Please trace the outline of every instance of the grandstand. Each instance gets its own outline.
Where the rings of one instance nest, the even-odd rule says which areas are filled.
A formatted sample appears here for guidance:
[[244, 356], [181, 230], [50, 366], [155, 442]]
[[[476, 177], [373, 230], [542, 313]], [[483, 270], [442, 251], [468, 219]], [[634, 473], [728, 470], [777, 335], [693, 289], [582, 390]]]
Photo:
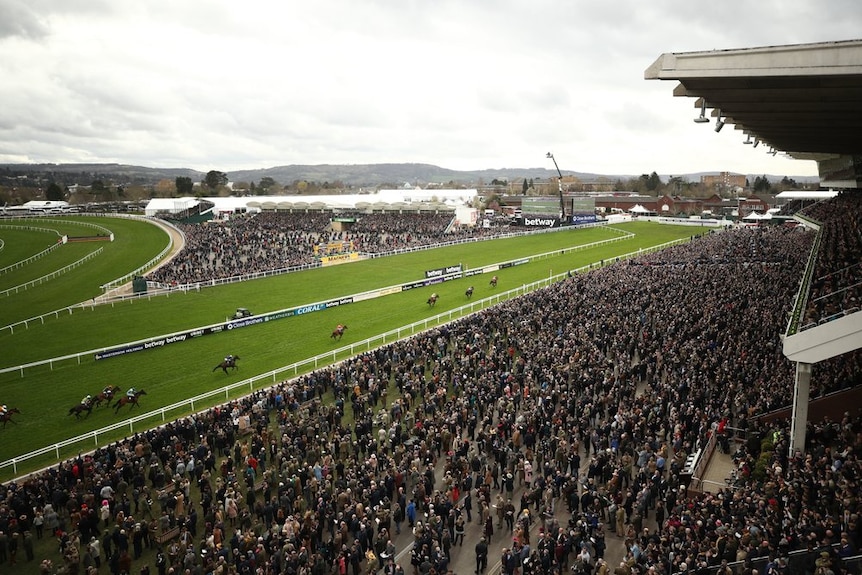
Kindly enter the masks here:
[[282, 272], [318, 266], [321, 257], [336, 252], [369, 255], [421, 246], [428, 246], [471, 237], [492, 237], [506, 232], [506, 227], [501, 226], [491, 229], [455, 225], [452, 211], [359, 213], [343, 211], [337, 217], [329, 210], [308, 211], [269, 211], [241, 214], [226, 220], [213, 220], [196, 223], [176, 223], [185, 236], [185, 247], [181, 252], [149, 275], [148, 280], [164, 285], [181, 285], [269, 272]]
[[[862, 109], [853, 104], [846, 114], [834, 115], [832, 109], [855, 99], [862, 82], [862, 40], [836, 42], [662, 55], [644, 72], [647, 79], [675, 80], [680, 82], [673, 95], [696, 98], [695, 107], [704, 110], [711, 107], [722, 122], [733, 124], [748, 137], [790, 157], [817, 161], [822, 185], [846, 190], [840, 199], [821, 208], [812, 208], [812, 218], [803, 221], [817, 230], [816, 251], [809, 260], [789, 323], [784, 331], [784, 353], [797, 364], [792, 438], [789, 452], [804, 451], [811, 365], [862, 348], [862, 313], [858, 304], [860, 288], [860, 240], [858, 227], [830, 217], [825, 224], [817, 219], [840, 205], [855, 213], [862, 180], [862, 168], [855, 159], [860, 153], [857, 126], [862, 124]], [[773, 111], [793, 108], [794, 122], [789, 122]], [[838, 255], [827, 250], [839, 248]]]

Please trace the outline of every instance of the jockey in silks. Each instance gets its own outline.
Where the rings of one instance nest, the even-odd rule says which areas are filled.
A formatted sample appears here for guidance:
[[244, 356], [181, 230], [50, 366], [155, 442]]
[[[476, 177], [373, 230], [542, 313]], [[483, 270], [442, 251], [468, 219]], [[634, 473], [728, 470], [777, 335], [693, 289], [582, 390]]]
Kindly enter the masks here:
[[111, 397], [113, 394], [113, 386], [109, 385], [110, 386], [105, 386], [102, 391], [103, 394], [107, 397]]
[[0, 416], [5, 416], [8, 412], [8, 410], [7, 405], [3, 404], [4, 405], [0, 405]]
[[132, 386], [126, 393], [127, 398], [132, 399], [134, 399], [136, 393], [136, 389]]
[[92, 401], [92, 397], [89, 393], [87, 395], [83, 397], [80, 403], [85, 406], [89, 406], [91, 401]]
[[343, 333], [344, 329], [344, 325], [342, 324], [338, 324], [336, 328], [336, 331], [339, 333]]
[[229, 364], [233, 362], [234, 358], [235, 357], [231, 354], [225, 356], [224, 361]]

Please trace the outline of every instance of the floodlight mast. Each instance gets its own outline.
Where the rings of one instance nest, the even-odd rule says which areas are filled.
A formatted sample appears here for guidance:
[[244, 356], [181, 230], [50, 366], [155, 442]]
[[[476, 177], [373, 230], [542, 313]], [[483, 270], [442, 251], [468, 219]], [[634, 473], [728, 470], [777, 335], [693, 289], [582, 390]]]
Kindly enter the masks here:
[[558, 181], [559, 194], [560, 204], [560, 225], [564, 225], [565, 215], [565, 208], [563, 196], [562, 181], [562, 174], [552, 153], [548, 152], [546, 155], [547, 158], [552, 159], [559, 176]]

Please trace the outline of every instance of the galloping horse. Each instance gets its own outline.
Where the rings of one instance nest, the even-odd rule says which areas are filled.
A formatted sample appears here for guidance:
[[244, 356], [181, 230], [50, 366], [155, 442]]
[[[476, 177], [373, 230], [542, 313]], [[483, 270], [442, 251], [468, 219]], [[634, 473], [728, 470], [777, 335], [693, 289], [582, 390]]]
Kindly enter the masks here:
[[98, 394], [93, 398], [92, 403], [94, 407], [100, 407], [104, 402], [106, 406], [109, 406], [115, 395], [123, 390], [117, 386], [113, 385], [107, 388], [103, 391]]
[[427, 302], [428, 306], [433, 308], [440, 296], [436, 293], [432, 293], [430, 297], [428, 298]]
[[238, 369], [237, 362], [240, 358], [239, 356], [232, 356], [230, 360], [226, 359], [213, 368], [213, 372], [221, 368], [226, 375], [228, 372], [228, 368], [231, 368], [235, 370]]
[[495, 274], [491, 279], [489, 283], [489, 284], [491, 287], [495, 287], [497, 286], [498, 278]]
[[120, 397], [114, 406], [115, 410], [115, 413], [118, 413], [119, 409], [127, 404], [131, 404], [130, 409], [134, 407], [139, 405], [138, 401], [140, 396], [146, 395], [146, 392], [142, 389], [135, 392], [133, 397], [129, 397], [128, 395], [124, 395]]
[[475, 287], [471, 286], [465, 291], [465, 297], [466, 295], [467, 299], [471, 299], [471, 298], [473, 294], [474, 288]]
[[10, 422], [16, 424], [12, 419], [13, 414], [21, 414], [20, 410], [17, 408], [10, 408], [10, 409], [1, 415], [0, 414], [0, 419], [3, 423], [3, 427], [5, 428], [6, 424]]
[[96, 402], [92, 400], [90, 402], [84, 403], [80, 403], [76, 405], [69, 409], [68, 415], [75, 415], [76, 419], [79, 419], [82, 413], [86, 413], [87, 418], [91, 413]]
[[340, 341], [343, 336], [344, 332], [348, 326], [344, 325], [339, 325], [331, 332], [331, 339], [335, 339]]

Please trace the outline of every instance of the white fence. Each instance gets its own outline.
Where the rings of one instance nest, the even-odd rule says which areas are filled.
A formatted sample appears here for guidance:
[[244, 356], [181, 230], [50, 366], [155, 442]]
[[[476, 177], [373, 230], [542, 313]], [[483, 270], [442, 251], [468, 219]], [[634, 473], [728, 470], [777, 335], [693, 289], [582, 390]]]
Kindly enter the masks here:
[[71, 270], [80, 266], [103, 252], [104, 248], [101, 247], [96, 250], [76, 261], [70, 264], [41, 277], [8, 289], [0, 291], [0, 296], [4, 296], [21, 291], [25, 291], [30, 288], [41, 284], [56, 278], [66, 273]]
[[24, 266], [43, 257], [64, 244], [61, 243], [55, 243], [44, 250], [25, 259], [0, 269], [0, 275], [4, 274]]
[[[0, 473], [11, 470], [14, 475], [19, 473], [18, 466], [33, 459], [46, 457], [59, 461], [76, 452], [91, 448], [95, 449], [103, 442], [107, 442], [155, 427], [167, 421], [210, 408], [222, 401], [229, 401], [232, 392], [238, 397], [275, 384], [352, 356], [369, 351], [478, 312], [488, 307], [548, 286], [563, 279], [570, 273], [582, 273], [596, 268], [598, 264], [591, 264], [517, 287], [387, 332], [247, 379], [116, 423], [21, 455], [0, 463]], [[607, 260], [606, 265], [689, 241], [681, 239], [650, 248], [646, 248]]]

